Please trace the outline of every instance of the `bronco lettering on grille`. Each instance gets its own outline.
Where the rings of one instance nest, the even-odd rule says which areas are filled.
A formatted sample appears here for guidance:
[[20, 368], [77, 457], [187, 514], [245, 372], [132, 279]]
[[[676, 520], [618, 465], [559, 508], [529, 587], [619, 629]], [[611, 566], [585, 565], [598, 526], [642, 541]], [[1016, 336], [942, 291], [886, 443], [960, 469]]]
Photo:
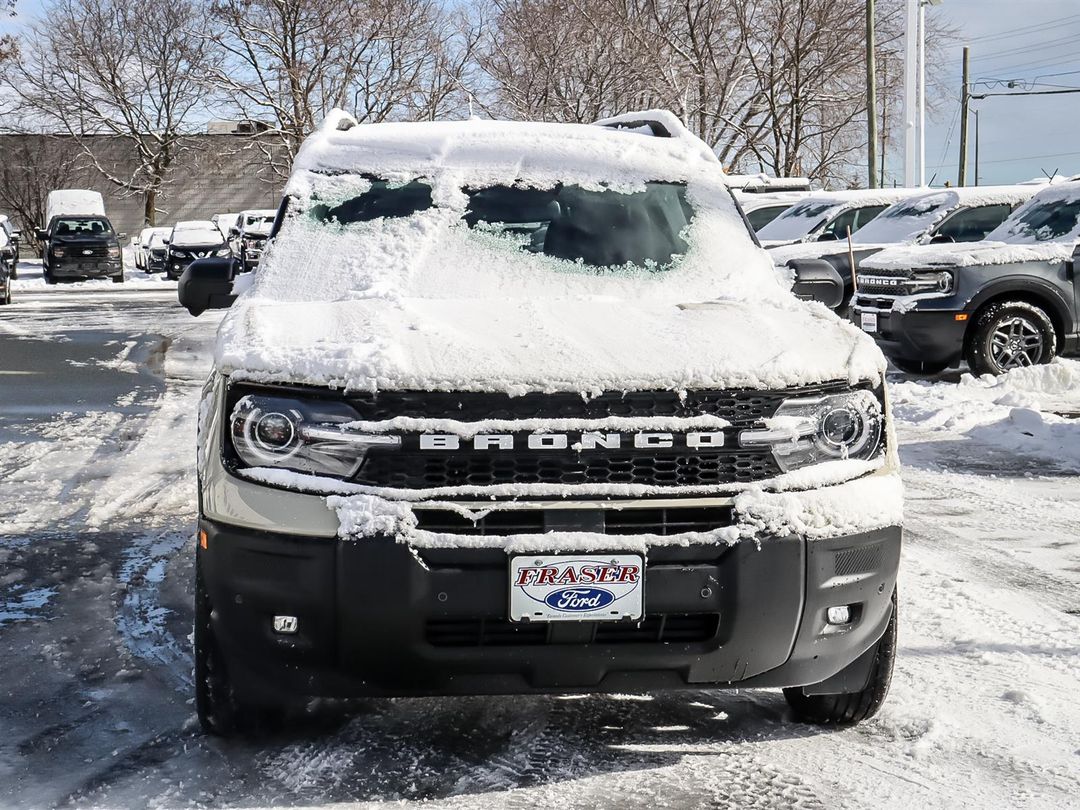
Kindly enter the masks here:
[[514, 450], [546, 451], [572, 449], [577, 451], [605, 449], [612, 450], [624, 448], [662, 448], [683, 447], [693, 449], [710, 449], [723, 447], [725, 443], [724, 433], [717, 431], [701, 431], [682, 434], [659, 432], [643, 432], [628, 434], [588, 431], [579, 433], [485, 434], [478, 434], [469, 439], [450, 434], [422, 434], [419, 438], [419, 449], [450, 451], [466, 449], [507, 451]]

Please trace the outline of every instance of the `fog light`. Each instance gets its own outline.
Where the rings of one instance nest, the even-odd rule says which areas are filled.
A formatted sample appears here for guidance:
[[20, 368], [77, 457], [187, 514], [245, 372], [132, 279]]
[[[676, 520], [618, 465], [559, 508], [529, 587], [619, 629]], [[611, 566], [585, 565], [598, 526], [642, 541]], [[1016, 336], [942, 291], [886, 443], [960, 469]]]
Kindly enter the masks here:
[[294, 616], [281, 615], [273, 617], [273, 626], [274, 632], [281, 634], [295, 634], [298, 630], [298, 619]]
[[851, 613], [850, 606], [844, 605], [842, 606], [835, 606], [827, 608], [827, 622], [831, 625], [845, 625], [851, 623]]

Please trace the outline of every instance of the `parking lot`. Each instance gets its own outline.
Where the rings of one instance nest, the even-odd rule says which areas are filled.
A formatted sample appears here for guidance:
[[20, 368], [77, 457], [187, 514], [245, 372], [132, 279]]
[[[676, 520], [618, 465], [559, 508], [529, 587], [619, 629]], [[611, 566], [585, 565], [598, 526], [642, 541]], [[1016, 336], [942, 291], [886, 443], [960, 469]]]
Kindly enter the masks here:
[[0, 703], [7, 730], [0, 744], [0, 777], [8, 806], [325, 806], [348, 801], [395, 807], [402, 800], [429, 800], [446, 807], [713, 807], [725, 803], [743, 807], [1066, 807], [1080, 794], [1080, 711], [1074, 697], [1080, 671], [1080, 490], [1080, 424], [1054, 414], [1076, 410], [1080, 363], [1060, 360], [1046, 372], [992, 384], [949, 373], [924, 383], [891, 376], [906, 488], [906, 543], [901, 573], [900, 651], [891, 695], [880, 715], [855, 729], [834, 732], [794, 723], [779, 691], [699, 691], [644, 695], [369, 700], [347, 705], [317, 704], [268, 740], [227, 742], [200, 733], [192, 704], [190, 640], [196, 488], [193, 462], [197, 403], [219, 314], [193, 319], [176, 304], [174, 284], [131, 277], [123, 287], [106, 281], [45, 288], [31, 263], [23, 263], [12, 304], [0, 315], [0, 354], [5, 360], [0, 396], [0, 558], [5, 570], [0, 636], [6, 676]]

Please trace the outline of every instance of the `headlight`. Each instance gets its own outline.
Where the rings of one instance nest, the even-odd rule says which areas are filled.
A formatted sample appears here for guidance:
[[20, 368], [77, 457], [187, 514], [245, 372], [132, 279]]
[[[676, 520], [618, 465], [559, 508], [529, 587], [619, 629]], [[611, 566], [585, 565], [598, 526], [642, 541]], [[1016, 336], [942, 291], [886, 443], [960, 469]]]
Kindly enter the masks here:
[[213, 255], [220, 257], [225, 257], [231, 255], [231, 250], [228, 248], [223, 248], [216, 251]]
[[108, 258], [119, 258], [121, 254], [120, 248], [115, 246], [110, 246], [108, 249]]
[[240, 397], [232, 408], [229, 419], [229, 435], [231, 446], [240, 462], [245, 466], [283, 469], [310, 474], [347, 478], [355, 474], [363, 462], [369, 449], [376, 447], [391, 450], [400, 447], [400, 437], [380, 434], [363, 433], [348, 429], [346, 424], [359, 420], [359, 416], [347, 403], [258, 394], [247, 394]]
[[863, 390], [810, 398], [796, 398], [785, 400], [764, 428], [740, 432], [740, 443], [744, 446], [769, 446], [779, 466], [786, 472], [821, 462], [840, 459], [869, 460], [878, 455], [883, 449], [884, 419], [882, 405], [873, 393]]
[[61, 258], [65, 256], [65, 247], [52, 247], [52, 255], [57, 258]]
[[946, 271], [937, 271], [933, 272], [917, 272], [908, 283], [909, 292], [913, 294], [925, 292], [936, 292], [945, 294], [951, 292], [953, 285], [953, 273]]

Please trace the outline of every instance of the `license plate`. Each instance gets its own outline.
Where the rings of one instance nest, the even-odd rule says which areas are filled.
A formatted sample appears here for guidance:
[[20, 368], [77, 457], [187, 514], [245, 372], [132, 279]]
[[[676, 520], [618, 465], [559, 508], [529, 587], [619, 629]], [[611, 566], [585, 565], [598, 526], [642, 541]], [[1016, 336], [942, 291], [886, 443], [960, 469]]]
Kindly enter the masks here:
[[517, 555], [510, 559], [510, 621], [612, 621], [642, 618], [643, 611], [644, 563], [641, 554], [589, 554], [585, 555]]
[[866, 332], [878, 332], [878, 317], [877, 313], [869, 312], [862, 312], [860, 315], [860, 321], [861, 329]]

